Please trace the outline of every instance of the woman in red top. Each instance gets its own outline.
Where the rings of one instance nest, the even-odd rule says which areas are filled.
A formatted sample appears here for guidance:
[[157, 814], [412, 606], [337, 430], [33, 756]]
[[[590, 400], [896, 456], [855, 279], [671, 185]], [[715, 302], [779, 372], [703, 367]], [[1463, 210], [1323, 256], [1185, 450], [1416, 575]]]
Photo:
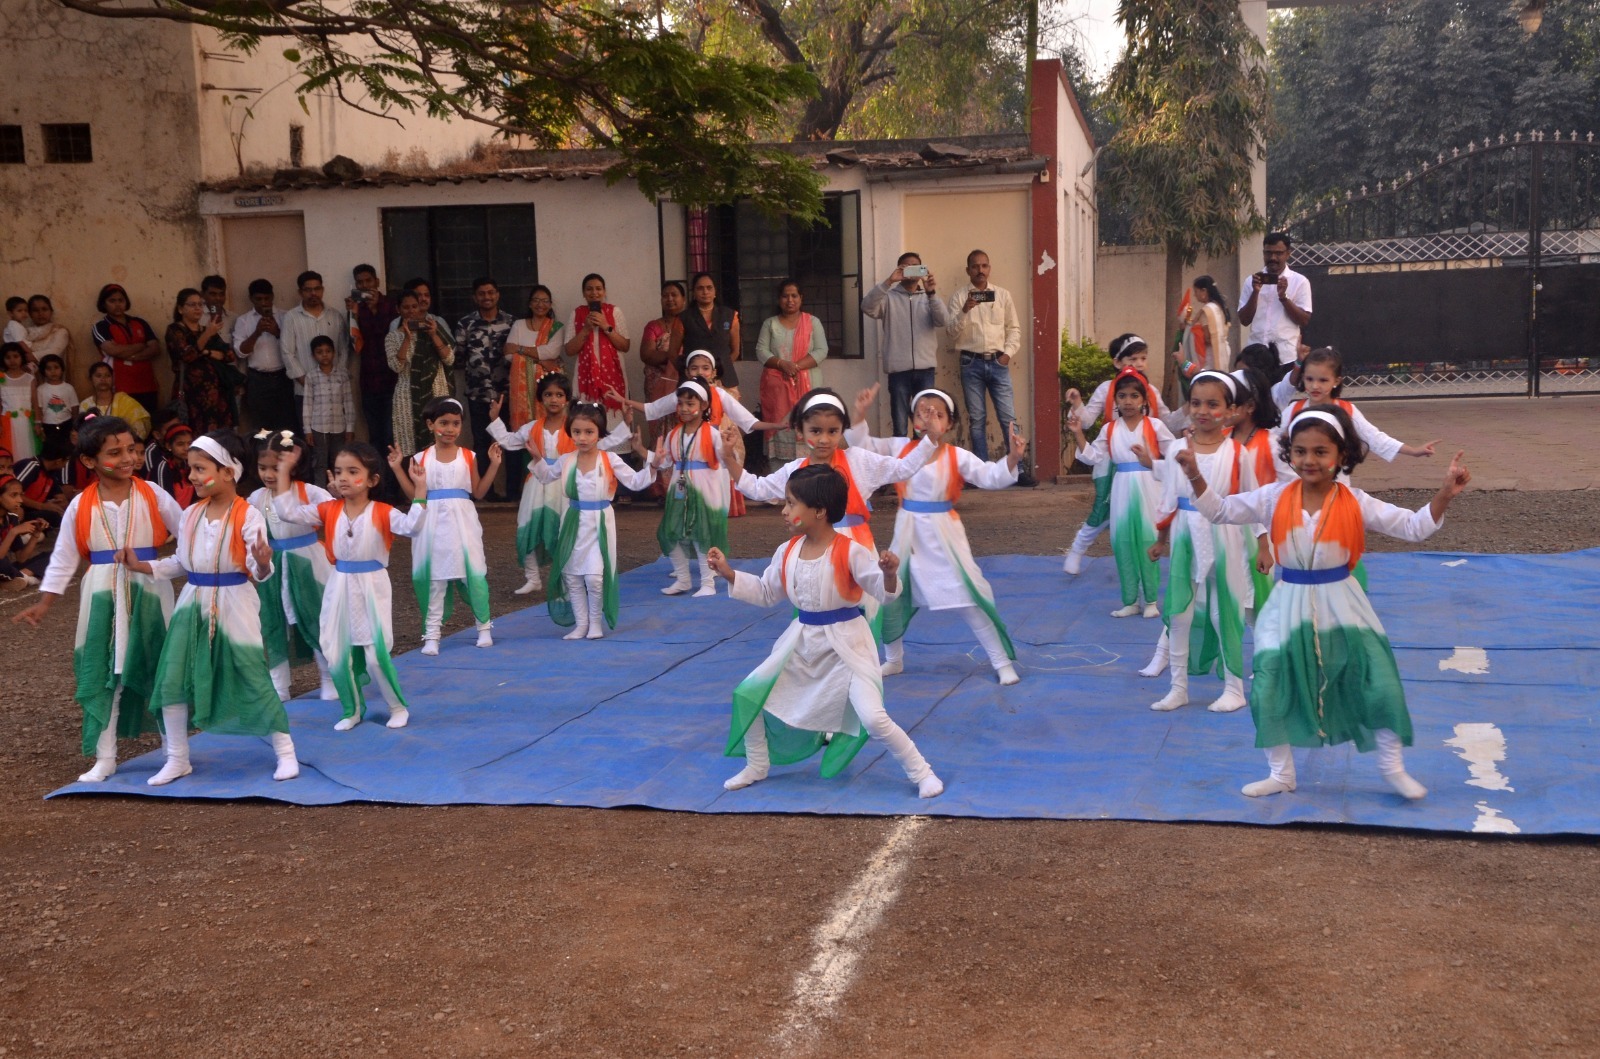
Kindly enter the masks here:
[[152, 361], [160, 355], [161, 347], [154, 331], [144, 319], [129, 315], [131, 304], [125, 289], [117, 284], [106, 284], [97, 297], [97, 310], [106, 315], [93, 328], [93, 339], [104, 360], [113, 367], [116, 390], [127, 393], [153, 414], [159, 404], [159, 388]]
[[570, 337], [565, 346], [566, 355], [577, 358], [579, 395], [584, 401], [605, 404], [608, 422], [614, 425], [624, 412], [623, 405], [606, 394], [612, 389], [626, 397], [628, 386], [620, 357], [632, 348], [621, 309], [605, 301], [606, 287], [604, 277], [592, 273], [584, 277], [582, 285], [584, 303], [574, 309]]

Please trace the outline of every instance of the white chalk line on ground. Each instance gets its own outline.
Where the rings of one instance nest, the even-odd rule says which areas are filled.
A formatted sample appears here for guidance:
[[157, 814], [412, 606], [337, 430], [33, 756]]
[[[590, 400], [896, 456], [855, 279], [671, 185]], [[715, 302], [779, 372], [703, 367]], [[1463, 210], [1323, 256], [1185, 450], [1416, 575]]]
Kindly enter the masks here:
[[893, 827], [875, 854], [834, 904], [813, 935], [815, 953], [809, 965], [795, 976], [789, 1010], [773, 1040], [779, 1054], [802, 1050], [814, 1040], [817, 1022], [830, 1014], [852, 984], [870, 940], [870, 934], [899, 895], [901, 879], [910, 863], [909, 853], [918, 832], [930, 822], [928, 817], [904, 817]]

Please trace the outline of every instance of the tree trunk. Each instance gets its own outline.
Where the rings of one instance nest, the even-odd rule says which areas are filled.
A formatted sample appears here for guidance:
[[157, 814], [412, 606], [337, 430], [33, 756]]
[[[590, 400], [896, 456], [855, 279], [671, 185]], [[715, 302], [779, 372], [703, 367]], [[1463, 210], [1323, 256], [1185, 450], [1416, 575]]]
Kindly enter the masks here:
[[1182, 391], [1179, 384], [1174, 351], [1177, 345], [1181, 326], [1177, 316], [1183, 292], [1184, 255], [1180, 249], [1169, 243], [1166, 247], [1166, 254], [1163, 343], [1161, 351], [1151, 350], [1150, 361], [1161, 363], [1163, 376], [1160, 392], [1169, 409], [1176, 408], [1181, 401]]

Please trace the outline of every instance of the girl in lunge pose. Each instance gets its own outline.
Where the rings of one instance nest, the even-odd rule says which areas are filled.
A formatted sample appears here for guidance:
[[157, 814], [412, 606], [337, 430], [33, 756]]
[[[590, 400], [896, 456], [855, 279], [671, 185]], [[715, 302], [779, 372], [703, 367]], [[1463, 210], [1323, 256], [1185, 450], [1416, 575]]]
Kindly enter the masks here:
[[1111, 390], [1114, 412], [1107, 410], [1107, 423], [1092, 446], [1086, 441], [1079, 421], [1072, 427], [1079, 447], [1077, 459], [1093, 467], [1112, 466], [1110, 521], [1123, 605], [1112, 613], [1112, 617], [1158, 617], [1159, 566], [1147, 553], [1156, 540], [1155, 511], [1161, 488], [1154, 474], [1154, 461], [1164, 459], [1175, 441], [1167, 427], [1151, 415], [1158, 399], [1144, 376], [1132, 369], [1124, 369], [1115, 379]]
[[[902, 587], [897, 599], [883, 609], [882, 630], [886, 660], [882, 668], [884, 677], [904, 672], [904, 634], [918, 608], [955, 612], [970, 626], [1002, 685], [1013, 685], [1020, 679], [1014, 667], [1015, 651], [996, 606], [993, 591], [977, 564], [955, 506], [965, 481], [983, 489], [1001, 489], [1014, 484], [1027, 441], [1013, 426], [1008, 456], [989, 463], [965, 449], [940, 443], [932, 460], [908, 481], [896, 485], [901, 501], [890, 551], [902, 559], [899, 574]], [[914, 433], [931, 428], [943, 435], [955, 418], [955, 400], [942, 390], [928, 388], [915, 395], [911, 403]], [[877, 392], [876, 385], [857, 397], [854, 424], [846, 434], [849, 444], [894, 457], [910, 452], [918, 443], [910, 438], [876, 439], [869, 435], [864, 418]]]
[[799, 611], [766, 660], [735, 688], [727, 756], [745, 756], [748, 764], [723, 785], [733, 791], [767, 778], [770, 765], [800, 762], [827, 744], [820, 771], [825, 778], [838, 774], [870, 736], [882, 741], [924, 798], [936, 797], [945, 788], [907, 734], [886, 714], [874, 636], [860, 604], [869, 597], [881, 602], [898, 594], [898, 559], [891, 551], [880, 558], [833, 527], [843, 516], [849, 488], [842, 475], [827, 466], [809, 466], [788, 477], [783, 515], [797, 535], [778, 549], [761, 577], [736, 572], [719, 548], [709, 553], [713, 570], [730, 583], [730, 596], [766, 608], [787, 600]]
[[116, 738], [135, 738], [155, 727], [147, 707], [174, 603], [171, 581], [131, 569], [121, 560], [127, 552], [144, 561], [156, 559], [160, 545], [178, 534], [184, 513], [170, 494], [136, 477], [144, 452], [127, 421], [115, 416], [90, 416], [78, 429], [77, 458], [94, 473], [94, 480], [67, 505], [51, 557], [41, 581], [39, 601], [12, 619], [36, 626], [67, 588], [82, 562], [89, 565], [79, 586], [79, 610], [73, 654], [76, 699], [82, 711], [82, 751], [94, 757], [94, 766], [78, 777], [80, 782], [102, 782], [116, 773]]
[[428, 516], [427, 473], [414, 463], [402, 464], [398, 448], [391, 448], [392, 464], [411, 471], [414, 502], [406, 513], [369, 497], [381, 481], [383, 464], [375, 448], [363, 442], [347, 443], [335, 456], [330, 485], [336, 498], [316, 505], [303, 502], [291, 488], [294, 468], [302, 454], [298, 449], [280, 454], [274, 508], [284, 522], [321, 525], [325, 552], [331, 567], [322, 600], [319, 629], [319, 644], [343, 710], [334, 730], [347, 732], [363, 720], [365, 708], [364, 684], [374, 680], [390, 711], [387, 727], [400, 728], [409, 724], [408, 706], [400, 690], [391, 655], [393, 642], [392, 590], [387, 568], [394, 536], [416, 537]]
[[573, 629], [563, 639], [602, 638], [607, 628], [615, 628], [619, 606], [615, 516], [611, 505], [619, 482], [630, 490], [643, 490], [655, 479], [654, 467], [636, 435], [633, 440], [634, 451], [647, 459], [642, 470], [634, 471], [616, 455], [599, 449], [607, 418], [603, 405], [577, 403], [567, 423], [575, 448], [553, 465], [535, 461], [529, 471], [540, 482], [560, 482], [567, 504], [552, 560], [548, 611], [555, 624]]
[[189, 726], [218, 734], [267, 737], [277, 757], [274, 780], [294, 779], [300, 772], [286, 714], [270, 678], [262, 636], [259, 595], [252, 583], [266, 579], [273, 571], [273, 555], [263, 517], [237, 493], [244, 474], [245, 443], [231, 430], [220, 430], [194, 439], [185, 455], [196, 502], [183, 514], [176, 554], [152, 563], [125, 548], [123, 562], [133, 571], [167, 578], [186, 577], [158, 663], [150, 705], [158, 711], [165, 736], [166, 762], [147, 782], [154, 787], [167, 784], [192, 773], [188, 743]]
[[1344, 409], [1334, 406], [1305, 410], [1292, 420], [1282, 439], [1282, 456], [1295, 470], [1297, 479], [1226, 497], [1211, 489], [1193, 453], [1181, 451], [1174, 458], [1193, 490], [1198, 513], [1215, 523], [1268, 525], [1281, 578], [1256, 618], [1250, 704], [1257, 732], [1256, 745], [1266, 750], [1270, 776], [1243, 786], [1244, 795], [1255, 797], [1295, 790], [1296, 782], [1292, 746], [1313, 747], [1352, 742], [1363, 752], [1377, 748], [1379, 770], [1394, 789], [1408, 800], [1424, 797], [1427, 790], [1405, 771], [1401, 748], [1412, 743], [1412, 728], [1392, 648], [1367, 596], [1351, 572], [1362, 553], [1368, 528], [1408, 541], [1422, 541], [1436, 532], [1450, 503], [1471, 480], [1458, 452], [1432, 502], [1414, 512], [1387, 504], [1339, 481], [1364, 459], [1365, 449]]
[[[491, 487], [502, 458], [499, 445], [490, 445], [488, 469], [480, 479], [472, 452], [458, 446], [465, 412], [460, 402], [451, 397], [435, 397], [423, 407], [422, 419], [435, 438], [434, 444], [411, 458], [411, 465], [424, 471], [431, 512], [417, 535], [412, 557], [413, 584], [424, 618], [422, 655], [437, 656], [442, 624], [449, 614], [451, 589], [467, 601], [477, 622], [477, 648], [493, 647], [482, 527], [474, 505]], [[410, 476], [395, 461], [391, 461], [402, 489], [411, 493]]]
[[[275, 689], [284, 702], [290, 698], [292, 661], [314, 656], [321, 681], [320, 698], [330, 701], [338, 697], [318, 644], [322, 598], [331, 568], [318, 535], [319, 522], [291, 523], [278, 518], [273, 502], [277, 489], [281, 454], [303, 448], [303, 441], [290, 430], [276, 432], [262, 431], [255, 436], [257, 474], [264, 486], [250, 495], [249, 502], [264, 518], [275, 557], [273, 574], [256, 585], [261, 598], [261, 621], [268, 662]], [[300, 505], [317, 506], [333, 498], [325, 489], [296, 478], [291, 487]]]

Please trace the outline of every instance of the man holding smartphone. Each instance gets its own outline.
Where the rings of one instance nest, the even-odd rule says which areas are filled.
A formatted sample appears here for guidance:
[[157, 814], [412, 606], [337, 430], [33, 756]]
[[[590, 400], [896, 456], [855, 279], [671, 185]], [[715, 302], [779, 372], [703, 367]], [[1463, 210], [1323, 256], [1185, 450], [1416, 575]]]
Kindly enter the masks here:
[[1288, 267], [1293, 242], [1285, 232], [1268, 232], [1263, 239], [1264, 269], [1251, 277], [1243, 292], [1238, 311], [1239, 323], [1248, 329], [1244, 344], [1261, 343], [1275, 349], [1281, 366], [1280, 377], [1291, 369], [1296, 360], [1302, 329], [1309, 323], [1312, 313], [1311, 285], [1305, 277]]
[[[983, 461], [991, 460], [987, 438], [988, 400], [992, 398], [1002, 434], [1001, 455], [1007, 452], [1015, 418], [1011, 365], [1022, 349], [1023, 332], [1011, 293], [990, 283], [991, 261], [984, 250], [972, 250], [965, 261], [969, 283], [958, 290], [950, 301], [948, 330], [959, 353], [961, 380], [969, 423], [969, 446]], [[1019, 470], [1019, 484], [1036, 484], [1025, 465]]]
[[917, 254], [910, 251], [899, 256], [896, 269], [880, 284], [873, 287], [861, 300], [862, 315], [881, 321], [880, 354], [888, 382], [894, 436], [907, 436], [912, 397], [919, 391], [934, 386], [939, 334], [949, 323], [945, 304], [936, 296], [936, 280]]

